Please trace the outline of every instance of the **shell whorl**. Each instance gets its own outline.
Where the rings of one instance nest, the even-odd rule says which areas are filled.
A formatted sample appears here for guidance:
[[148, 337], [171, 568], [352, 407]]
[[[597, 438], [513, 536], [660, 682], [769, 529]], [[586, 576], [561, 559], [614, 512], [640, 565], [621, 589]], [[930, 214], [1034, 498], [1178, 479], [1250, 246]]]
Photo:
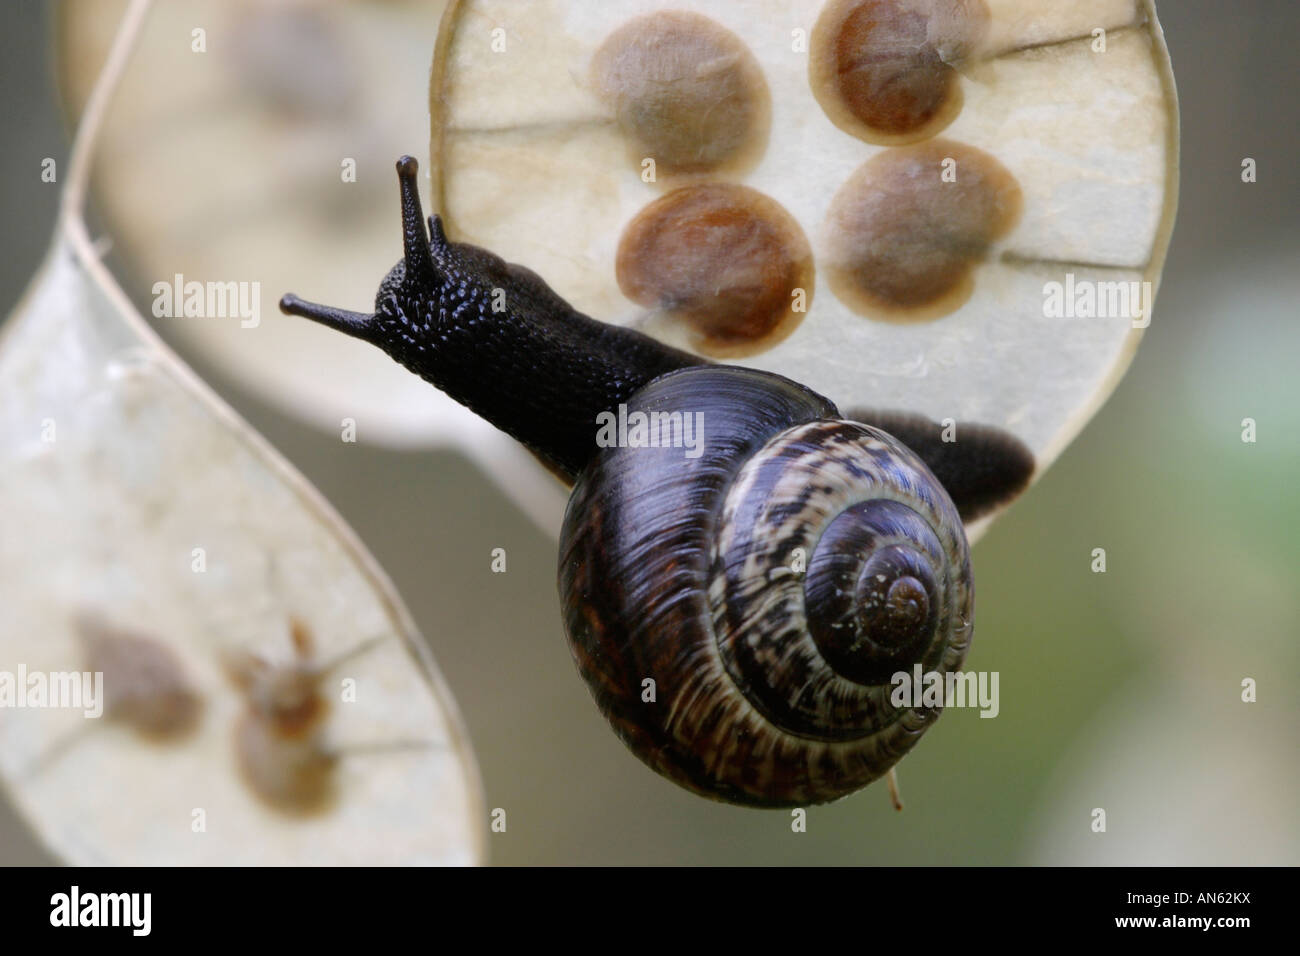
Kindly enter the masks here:
[[883, 431], [840, 419], [833, 405], [796, 383], [756, 370], [707, 366], [671, 373], [652, 382], [629, 401], [629, 410], [699, 413], [704, 427], [703, 451], [693, 460], [676, 447], [603, 448], [577, 481], [562, 531], [559, 576], [570, 648], [598, 704], [627, 745], [651, 767], [690, 789], [720, 799], [757, 806], [791, 806], [832, 801], [887, 773], [939, 714], [939, 708], [892, 706], [890, 676], [920, 663], [926, 672], [959, 668], [970, 642], [973, 595], [968, 551], [960, 519], [948, 495], [914, 454]]

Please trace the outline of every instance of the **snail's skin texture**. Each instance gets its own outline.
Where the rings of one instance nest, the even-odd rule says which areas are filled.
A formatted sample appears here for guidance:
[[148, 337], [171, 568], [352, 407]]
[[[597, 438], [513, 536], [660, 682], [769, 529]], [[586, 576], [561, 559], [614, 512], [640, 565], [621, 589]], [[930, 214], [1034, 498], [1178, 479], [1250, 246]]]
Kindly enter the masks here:
[[288, 295], [281, 300], [282, 311], [312, 319], [379, 346], [394, 359], [524, 444], [570, 484], [593, 452], [596, 414], [617, 406], [654, 377], [669, 371], [700, 364], [702, 360], [637, 332], [594, 320], [574, 310], [536, 274], [473, 245], [448, 242], [437, 216], [431, 217], [426, 235], [416, 184], [417, 161], [405, 156], [397, 164], [401, 189], [405, 254], [381, 284], [371, 316], [315, 305]]
[[1027, 487], [1035, 467], [1033, 455], [1025, 445], [1006, 431], [987, 425], [956, 423], [953, 429], [955, 440], [944, 441], [945, 426], [921, 416], [905, 412], [867, 409], [848, 409], [847, 418], [870, 424], [892, 435], [920, 456], [956, 503], [962, 520], [969, 522], [985, 515], [1015, 498]]
[[[915, 667], [943, 675], [960, 668], [973, 634], [973, 584], [962, 517], [986, 512], [1022, 489], [1034, 464], [1018, 441], [993, 429], [959, 425], [959, 442], [936, 442], [925, 419], [893, 418], [946, 477], [952, 497], [915, 451], [883, 430], [843, 418], [831, 401], [777, 374], [715, 364], [576, 312], [535, 274], [470, 245], [448, 242], [436, 216], [425, 233], [412, 158], [399, 159], [405, 256], [382, 282], [370, 316], [283, 297], [280, 307], [370, 342], [529, 447], [574, 487], [561, 533], [559, 584], [570, 648], [597, 702], [623, 740], [652, 768], [699, 794], [735, 803], [776, 808], [824, 802], [846, 795], [888, 772], [937, 717], [941, 707], [891, 703], [892, 676]], [[626, 403], [629, 411], [678, 413], [703, 429], [688, 447], [597, 447], [598, 416]]]

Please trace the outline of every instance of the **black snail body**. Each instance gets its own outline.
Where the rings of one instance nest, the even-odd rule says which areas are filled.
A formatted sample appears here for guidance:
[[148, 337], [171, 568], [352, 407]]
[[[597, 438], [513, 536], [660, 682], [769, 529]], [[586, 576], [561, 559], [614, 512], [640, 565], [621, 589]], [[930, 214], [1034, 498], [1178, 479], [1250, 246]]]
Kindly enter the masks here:
[[[836, 800], [888, 772], [936, 718], [941, 708], [890, 703], [892, 674], [951, 671], [960, 668], [972, 636], [973, 596], [969, 552], [962, 523], [1016, 494], [1027, 483], [1033, 461], [1014, 439], [994, 429], [971, 427], [971, 441], [934, 442], [931, 423], [914, 416], [889, 416], [894, 433], [842, 417], [830, 400], [771, 372], [717, 365], [576, 312], [532, 272], [470, 245], [448, 242], [435, 216], [426, 237], [411, 158], [399, 160], [405, 255], [380, 286], [372, 316], [283, 298], [281, 307], [368, 341], [519, 440], [574, 486], [561, 533], [559, 586], [571, 651], [597, 702], [624, 742], [649, 766], [691, 790], [722, 800], [756, 806], [791, 806]], [[617, 419], [625, 441], [597, 441], [603, 414]]]
[[531, 271], [471, 245], [447, 242], [438, 217], [431, 217], [426, 235], [416, 185], [416, 161], [406, 156], [398, 164], [402, 199], [404, 256], [379, 286], [373, 316], [308, 305], [288, 295], [280, 303], [284, 311], [306, 316], [381, 347], [397, 361], [528, 446], [539, 457], [571, 483], [591, 455], [596, 414], [626, 399], [646, 382], [664, 372], [699, 364], [699, 360], [633, 331], [602, 323], [576, 312]]

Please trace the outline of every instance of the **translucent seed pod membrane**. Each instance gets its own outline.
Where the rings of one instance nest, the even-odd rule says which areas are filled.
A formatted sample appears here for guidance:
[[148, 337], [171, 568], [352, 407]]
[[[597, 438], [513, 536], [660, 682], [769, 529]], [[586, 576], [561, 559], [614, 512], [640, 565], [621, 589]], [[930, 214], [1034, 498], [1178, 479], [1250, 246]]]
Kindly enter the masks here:
[[578, 309], [605, 321], [633, 326], [704, 357], [773, 370], [822, 392], [844, 409], [891, 409], [1005, 429], [1026, 445], [1040, 474], [1115, 386], [1148, 322], [1175, 206], [1177, 107], [1167, 55], [1152, 3], [1126, 0], [1080, 4], [1058, 0], [699, 0], [689, 3], [459, 0], [443, 16], [431, 82], [433, 200], [453, 238], [480, 244], [539, 273]]

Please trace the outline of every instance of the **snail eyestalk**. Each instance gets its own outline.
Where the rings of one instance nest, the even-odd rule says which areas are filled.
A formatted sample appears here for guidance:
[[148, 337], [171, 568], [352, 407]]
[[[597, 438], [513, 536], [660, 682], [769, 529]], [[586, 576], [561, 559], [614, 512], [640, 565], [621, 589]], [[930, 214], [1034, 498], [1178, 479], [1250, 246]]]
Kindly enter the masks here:
[[439, 280], [431, 252], [430, 237], [437, 239], [442, 236], [442, 245], [446, 242], [440, 227], [435, 226], [436, 217], [429, 217], [429, 232], [426, 232], [422, 206], [419, 196], [417, 175], [418, 163], [412, 156], [404, 155], [396, 162], [401, 198], [404, 260], [405, 270], [404, 283], [426, 288], [436, 286]]
[[[418, 163], [412, 156], [404, 155], [396, 163], [400, 189], [404, 256], [401, 264], [402, 272], [397, 278], [399, 285], [408, 288], [435, 288], [440, 280], [433, 260], [430, 239], [441, 246], [447, 245], [438, 217], [429, 217], [427, 234], [418, 189]], [[349, 311], [306, 301], [290, 293], [280, 299], [280, 308], [283, 313], [307, 318], [333, 329], [367, 341], [372, 341], [376, 323], [374, 315]]]
[[322, 325], [358, 338], [367, 338], [366, 333], [373, 320], [373, 315], [345, 310], [306, 301], [291, 293], [282, 296], [279, 306], [282, 313], [308, 318]]

